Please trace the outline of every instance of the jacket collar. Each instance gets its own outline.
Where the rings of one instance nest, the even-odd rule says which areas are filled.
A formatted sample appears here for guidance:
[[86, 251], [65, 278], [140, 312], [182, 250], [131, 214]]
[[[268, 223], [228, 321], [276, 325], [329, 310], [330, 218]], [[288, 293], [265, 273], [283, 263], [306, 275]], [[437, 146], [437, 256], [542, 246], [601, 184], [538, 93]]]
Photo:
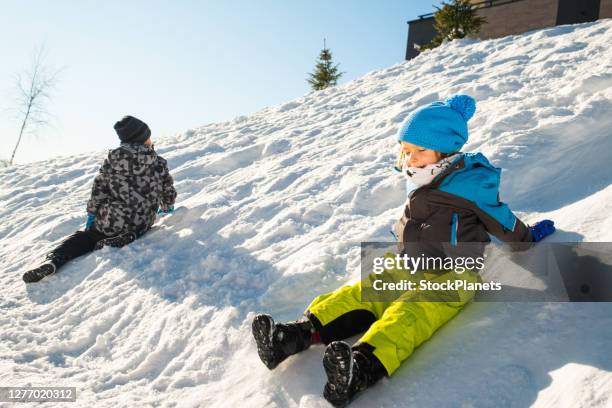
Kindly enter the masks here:
[[431, 183], [420, 186], [410, 192], [408, 196], [412, 196], [415, 192], [426, 189], [436, 189], [441, 182], [449, 175], [455, 171], [459, 170], [465, 167], [465, 153], [460, 152], [459, 157], [455, 158], [450, 166], [445, 169], [433, 179]]
[[448, 168], [447, 168], [432, 180], [432, 182], [427, 185], [432, 188], [436, 188], [443, 180], [446, 177], [453, 172], [461, 169], [465, 167], [465, 153], [460, 153], [459, 157], [455, 158], [455, 159]]

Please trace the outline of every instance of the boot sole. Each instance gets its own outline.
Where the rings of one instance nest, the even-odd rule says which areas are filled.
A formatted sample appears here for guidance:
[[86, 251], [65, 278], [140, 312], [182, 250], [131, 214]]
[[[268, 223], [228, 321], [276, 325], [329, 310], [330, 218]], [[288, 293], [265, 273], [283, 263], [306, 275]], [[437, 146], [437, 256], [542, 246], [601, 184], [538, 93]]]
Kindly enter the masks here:
[[275, 361], [273, 343], [273, 333], [275, 325], [274, 321], [270, 315], [259, 315], [254, 318], [252, 325], [252, 332], [257, 345], [258, 354], [263, 363], [271, 370], [275, 368], [280, 362]]
[[324, 391], [324, 396], [330, 403], [336, 407], [345, 407], [350, 401], [349, 392], [353, 368], [352, 347], [343, 341], [336, 341], [329, 344], [325, 352], [323, 360], [323, 365], [328, 379]]
[[25, 283], [35, 283], [40, 281], [47, 276], [54, 274], [55, 270], [48, 268], [40, 267], [33, 270], [26, 272], [22, 277]]

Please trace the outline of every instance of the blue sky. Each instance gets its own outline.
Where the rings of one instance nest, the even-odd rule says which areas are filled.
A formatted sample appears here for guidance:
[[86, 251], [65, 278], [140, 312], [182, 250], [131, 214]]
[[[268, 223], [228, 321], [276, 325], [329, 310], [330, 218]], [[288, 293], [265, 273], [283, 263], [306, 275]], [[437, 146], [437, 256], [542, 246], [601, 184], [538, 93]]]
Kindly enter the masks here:
[[36, 47], [45, 44], [48, 65], [63, 68], [49, 109], [54, 118], [51, 126], [27, 137], [16, 156], [16, 163], [23, 163], [51, 157], [110, 148], [118, 144], [112, 125], [126, 113], [145, 119], [156, 137], [177, 133], [191, 127], [226, 120], [299, 97], [309, 91], [305, 76], [312, 70], [325, 37], [342, 71], [346, 72], [340, 83], [354, 79], [372, 70], [401, 62], [404, 57], [407, 33], [406, 21], [433, 10], [441, 1], [424, 0], [396, 1], [335, 0], [283, 1], [279, 0], [247, 1], [224, 0], [210, 1], [53, 1], [9, 1], [0, 3], [0, 114], [0, 158], [9, 158], [17, 136], [18, 124], [10, 110], [15, 95], [12, 91], [13, 75], [27, 66]]

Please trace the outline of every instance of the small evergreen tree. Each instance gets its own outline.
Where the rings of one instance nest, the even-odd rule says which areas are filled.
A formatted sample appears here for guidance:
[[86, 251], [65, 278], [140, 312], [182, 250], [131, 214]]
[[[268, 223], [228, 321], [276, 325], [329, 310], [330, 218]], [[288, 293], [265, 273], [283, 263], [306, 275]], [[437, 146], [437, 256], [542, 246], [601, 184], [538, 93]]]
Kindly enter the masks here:
[[343, 72], [339, 72], [338, 69], [339, 64], [333, 64], [332, 55], [331, 51], [327, 48], [324, 39], [324, 47], [320, 53], [318, 62], [313, 73], [309, 73], [310, 78], [306, 80], [311, 86], [312, 90], [321, 90], [331, 86], [337, 85], [337, 81], [343, 74]]
[[480, 32], [482, 25], [486, 23], [486, 19], [477, 15], [476, 10], [468, 0], [454, 0], [450, 3], [443, 3], [442, 8], [436, 7], [438, 11], [434, 13], [434, 17], [435, 21], [434, 26], [438, 34], [429, 44], [421, 46], [418, 50], [432, 49], [441, 45], [444, 40], [451, 40], [476, 35]]

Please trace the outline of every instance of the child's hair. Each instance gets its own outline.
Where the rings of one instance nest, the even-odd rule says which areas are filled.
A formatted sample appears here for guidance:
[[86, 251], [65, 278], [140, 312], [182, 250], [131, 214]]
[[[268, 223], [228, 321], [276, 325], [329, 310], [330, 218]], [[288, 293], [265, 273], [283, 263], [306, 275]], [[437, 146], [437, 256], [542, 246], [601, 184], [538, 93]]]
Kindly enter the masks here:
[[[402, 167], [404, 163], [405, 157], [405, 152], [400, 147], [400, 151], [397, 157], [396, 162], [393, 168], [396, 172], [400, 172], [402, 171]], [[453, 155], [457, 153], [459, 153], [459, 151], [449, 152], [451, 153], [445, 153], [437, 151], [435, 152], [439, 154], [439, 157], [438, 161], [442, 160]]]
[[454, 152], [446, 153], [438, 152], [440, 155], [440, 160], [444, 159], [445, 158], [452, 156], [454, 154], [459, 153], [456, 151]]

